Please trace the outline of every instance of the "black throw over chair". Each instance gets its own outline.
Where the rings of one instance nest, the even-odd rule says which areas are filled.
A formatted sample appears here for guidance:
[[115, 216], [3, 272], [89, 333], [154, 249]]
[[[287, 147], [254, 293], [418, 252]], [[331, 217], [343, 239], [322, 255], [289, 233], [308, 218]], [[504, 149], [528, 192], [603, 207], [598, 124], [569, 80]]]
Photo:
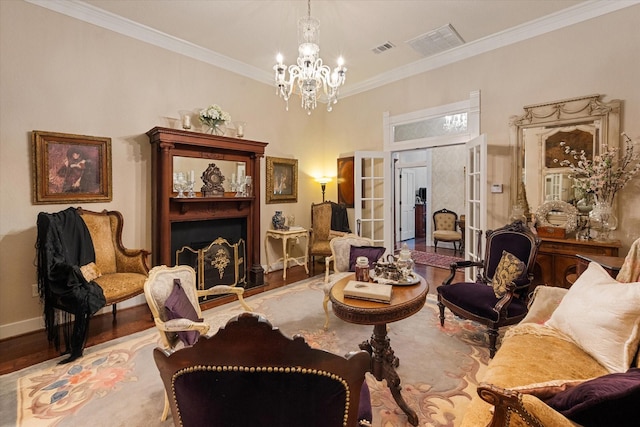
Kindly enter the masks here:
[[[492, 231], [486, 232], [486, 245], [483, 262], [463, 261], [450, 264], [451, 273], [437, 289], [437, 294], [441, 325], [444, 326], [444, 313], [445, 307], [461, 318], [472, 320], [487, 326], [488, 330], [490, 357], [494, 357], [499, 328], [520, 322], [527, 313], [527, 305], [533, 278], [533, 271], [540, 240], [521, 220]], [[452, 283], [456, 270], [461, 267], [466, 268], [479, 267], [476, 282]]]

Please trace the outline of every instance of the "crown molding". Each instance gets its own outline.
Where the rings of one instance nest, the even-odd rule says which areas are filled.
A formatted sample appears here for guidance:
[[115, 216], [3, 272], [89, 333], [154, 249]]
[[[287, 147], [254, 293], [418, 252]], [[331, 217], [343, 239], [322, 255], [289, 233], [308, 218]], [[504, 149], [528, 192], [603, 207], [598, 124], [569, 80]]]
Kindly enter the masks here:
[[25, 0], [25, 1], [45, 8], [144, 42], [226, 70], [266, 84], [273, 85], [273, 78], [272, 73], [233, 59], [198, 45], [170, 35], [134, 21], [122, 17], [78, 0]]
[[416, 75], [432, 70], [497, 49], [548, 33], [575, 24], [632, 6], [640, 4], [640, 0], [620, 0], [616, 1], [600, 0], [590, 0], [577, 5], [520, 25], [465, 44], [389, 71], [359, 83], [345, 86], [341, 93], [342, 98], [360, 93]]
[[[356, 84], [346, 84], [340, 91], [341, 98], [371, 90], [403, 79], [429, 71], [503, 47], [625, 8], [640, 4], [640, 0], [590, 0], [543, 17], [465, 44], [449, 50], [386, 72]], [[272, 73], [247, 64], [117, 15], [78, 0], [24, 0], [30, 3], [159, 47], [209, 64], [268, 85], [273, 85]]]

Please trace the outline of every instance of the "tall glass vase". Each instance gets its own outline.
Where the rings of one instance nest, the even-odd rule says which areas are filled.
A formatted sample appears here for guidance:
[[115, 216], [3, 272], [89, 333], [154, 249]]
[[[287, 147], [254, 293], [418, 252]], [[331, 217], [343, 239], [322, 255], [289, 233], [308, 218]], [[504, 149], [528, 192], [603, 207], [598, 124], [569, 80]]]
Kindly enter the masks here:
[[591, 229], [597, 232], [596, 240], [601, 241], [607, 241], [611, 240], [611, 232], [617, 228], [618, 220], [614, 213], [613, 206], [606, 202], [600, 201], [596, 201], [594, 206], [589, 215]]
[[222, 124], [217, 124], [213, 125], [209, 125], [208, 133], [213, 135], [217, 135], [221, 136], [225, 134], [225, 129], [224, 129]]

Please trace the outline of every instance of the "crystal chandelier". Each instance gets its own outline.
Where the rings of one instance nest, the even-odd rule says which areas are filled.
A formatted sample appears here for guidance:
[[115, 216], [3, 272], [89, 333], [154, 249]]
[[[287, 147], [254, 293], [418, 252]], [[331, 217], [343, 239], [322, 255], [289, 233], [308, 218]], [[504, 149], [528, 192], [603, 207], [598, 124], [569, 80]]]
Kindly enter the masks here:
[[346, 69], [343, 65], [342, 56], [338, 60], [338, 65], [332, 71], [329, 66], [325, 65], [319, 55], [319, 20], [311, 17], [310, 0], [308, 0], [308, 16], [298, 20], [298, 28], [299, 54], [296, 65], [284, 66], [282, 54], [277, 55], [277, 63], [273, 68], [275, 72], [276, 93], [285, 100], [287, 112], [289, 98], [294, 88], [301, 98], [301, 106], [306, 109], [308, 114], [315, 108], [322, 91], [327, 102], [327, 111], [331, 111], [333, 104], [337, 103], [338, 88], [345, 83]]

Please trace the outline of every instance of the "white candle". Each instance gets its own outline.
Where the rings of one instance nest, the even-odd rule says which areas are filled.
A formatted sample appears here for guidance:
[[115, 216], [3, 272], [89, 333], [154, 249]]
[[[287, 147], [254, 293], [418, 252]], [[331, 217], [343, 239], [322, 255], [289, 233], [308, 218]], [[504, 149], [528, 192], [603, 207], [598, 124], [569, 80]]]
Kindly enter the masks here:
[[238, 125], [237, 128], [237, 136], [239, 137], [243, 137], [244, 135], [244, 129], [243, 125]]
[[236, 182], [236, 175], [237, 174], [233, 173], [232, 174], [231, 182], [234, 183]]
[[195, 179], [194, 170], [191, 170], [190, 173], [190, 182], [195, 182]]
[[182, 116], [182, 124], [184, 129], [190, 129], [191, 127], [191, 116], [186, 114]]

